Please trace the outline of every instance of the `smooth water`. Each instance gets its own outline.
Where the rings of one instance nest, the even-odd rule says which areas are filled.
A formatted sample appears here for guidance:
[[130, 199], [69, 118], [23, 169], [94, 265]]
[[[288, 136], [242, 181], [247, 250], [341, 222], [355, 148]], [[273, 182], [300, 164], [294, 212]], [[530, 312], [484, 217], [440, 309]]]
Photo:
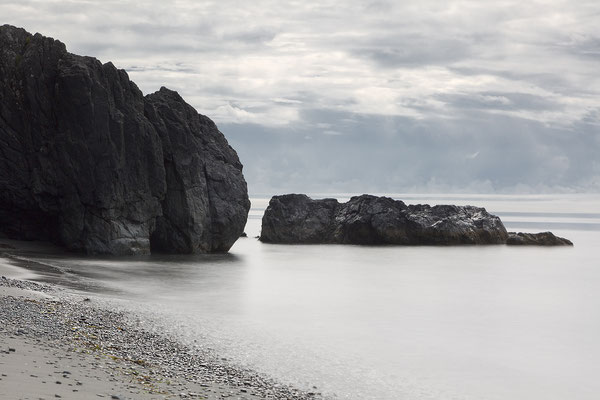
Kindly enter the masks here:
[[597, 399], [600, 395], [600, 382], [597, 378], [600, 355], [600, 196], [582, 195], [536, 196], [427, 196], [399, 195], [406, 203], [481, 205], [500, 216], [509, 230], [536, 231], [550, 230], [574, 241], [575, 246], [554, 248], [497, 246], [419, 247], [316, 245], [267, 245], [255, 240], [267, 199], [255, 199], [246, 231], [249, 237], [239, 239], [229, 254], [219, 255], [92, 259], [47, 255], [36, 258], [57, 268], [63, 273], [44, 276], [68, 285], [127, 300], [128, 307], [150, 311], [164, 321], [163, 328], [178, 333], [183, 340], [195, 340], [214, 349], [230, 360], [266, 373], [282, 381], [347, 399]]

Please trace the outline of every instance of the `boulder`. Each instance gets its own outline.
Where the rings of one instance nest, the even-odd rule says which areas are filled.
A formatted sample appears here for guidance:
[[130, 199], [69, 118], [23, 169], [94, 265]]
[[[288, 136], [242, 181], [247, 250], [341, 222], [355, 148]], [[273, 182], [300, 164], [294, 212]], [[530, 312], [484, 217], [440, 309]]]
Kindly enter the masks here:
[[531, 233], [513, 232], [508, 232], [508, 238], [506, 244], [509, 245], [530, 245], [553, 246], [564, 246], [562, 245], [572, 246], [573, 244], [570, 240], [560, 237], [555, 236], [552, 232]]
[[277, 243], [335, 243], [333, 232], [333, 222], [336, 211], [339, 205], [336, 199], [311, 200], [308, 196], [301, 194], [290, 194], [279, 196], [273, 196], [263, 216], [260, 240], [264, 242]]
[[182, 253], [227, 251], [243, 231], [250, 205], [241, 164], [236, 153], [210, 119], [199, 114], [175, 92], [162, 87], [158, 92], [145, 96], [129, 78], [126, 72], [94, 58], [70, 54], [60, 41], [4, 24], [0, 29], [0, 230], [11, 238], [49, 240], [79, 251], [108, 254], [141, 254], [153, 250]]
[[364, 195], [353, 197], [346, 203], [340, 203], [334, 199], [314, 200], [303, 194], [288, 194], [271, 198], [262, 220], [262, 229], [260, 240], [269, 243], [319, 243], [364, 244], [435, 245], [484, 244], [505, 244], [508, 235], [504, 226], [498, 217], [490, 214], [482, 207], [441, 205], [432, 207], [427, 205], [407, 205], [403, 202], [386, 197]]

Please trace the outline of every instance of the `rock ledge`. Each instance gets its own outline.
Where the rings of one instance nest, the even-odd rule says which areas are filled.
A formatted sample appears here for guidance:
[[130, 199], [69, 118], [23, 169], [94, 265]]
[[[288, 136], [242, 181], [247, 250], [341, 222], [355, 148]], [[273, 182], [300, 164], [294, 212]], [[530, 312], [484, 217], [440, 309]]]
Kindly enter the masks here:
[[564, 246], [562, 245], [572, 246], [573, 244], [570, 240], [563, 238], [555, 236], [552, 232], [530, 233], [521, 233], [509, 232], [507, 242], [508, 245], [530, 245], [553, 246]]

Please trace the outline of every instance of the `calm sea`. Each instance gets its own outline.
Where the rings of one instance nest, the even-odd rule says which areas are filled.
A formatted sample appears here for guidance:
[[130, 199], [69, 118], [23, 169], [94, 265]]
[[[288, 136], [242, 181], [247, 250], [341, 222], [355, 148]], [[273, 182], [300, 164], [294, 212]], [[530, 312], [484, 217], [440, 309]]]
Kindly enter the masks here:
[[[576, 246], [556, 248], [492, 246], [441, 247], [377, 247], [330, 245], [271, 245], [259, 243], [260, 219], [269, 199], [254, 198], [246, 231], [249, 237], [238, 240], [229, 254], [220, 255], [93, 259], [38, 254], [37, 259], [57, 267], [61, 274], [46, 272], [39, 279], [56, 281], [66, 286], [95, 292], [99, 296], [117, 299], [119, 306], [142, 311], [155, 323], [186, 341], [215, 349], [230, 361], [259, 370], [287, 383], [329, 394], [340, 399], [526, 399], [599, 399], [600, 390], [600, 195], [473, 196], [459, 195], [393, 195], [409, 203], [479, 205], [500, 216], [509, 230], [535, 232], [548, 230], [572, 240]], [[347, 195], [333, 196], [345, 200]]]

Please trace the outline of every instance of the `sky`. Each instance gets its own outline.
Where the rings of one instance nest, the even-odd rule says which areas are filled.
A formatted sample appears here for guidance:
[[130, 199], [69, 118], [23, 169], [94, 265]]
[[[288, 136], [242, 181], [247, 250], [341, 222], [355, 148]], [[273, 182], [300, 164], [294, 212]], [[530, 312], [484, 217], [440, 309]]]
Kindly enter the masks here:
[[191, 1], [0, 0], [0, 24], [8, 23], [61, 40], [72, 53], [93, 56], [124, 69], [146, 95], [164, 86], [177, 91], [197, 110], [213, 119], [239, 154], [251, 195], [296, 192], [319, 193], [406, 193], [410, 192], [511, 193], [600, 192], [600, 4], [597, 0], [393, 1], [275, 1]]

